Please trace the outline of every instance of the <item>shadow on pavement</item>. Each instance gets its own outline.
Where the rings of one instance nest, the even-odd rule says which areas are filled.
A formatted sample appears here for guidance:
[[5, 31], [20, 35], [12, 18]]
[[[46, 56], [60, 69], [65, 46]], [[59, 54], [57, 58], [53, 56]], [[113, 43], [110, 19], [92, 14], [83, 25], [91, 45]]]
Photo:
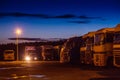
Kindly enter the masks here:
[[117, 70], [115, 69], [120, 70], [120, 68], [112, 67], [114, 66], [108, 67], [101, 67], [90, 65], [82, 64], [84, 65], [79, 65], [80, 67], [80, 69], [85, 70], [100, 71], [109, 70]]
[[120, 78], [114, 78], [108, 77], [110, 78], [93, 78], [88, 80], [120, 80]]

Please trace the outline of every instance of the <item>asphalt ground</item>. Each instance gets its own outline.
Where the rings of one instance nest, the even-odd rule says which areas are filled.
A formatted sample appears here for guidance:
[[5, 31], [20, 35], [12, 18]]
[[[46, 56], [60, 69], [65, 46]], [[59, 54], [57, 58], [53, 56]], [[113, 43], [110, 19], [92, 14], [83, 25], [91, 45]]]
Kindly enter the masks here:
[[0, 62], [0, 80], [120, 80], [120, 70], [119, 68], [111, 67], [107, 68], [109, 67], [96, 67], [88, 65], [82, 65], [76, 64], [78, 65], [72, 64], [63, 64], [58, 62], [60, 61], [32, 61], [28, 62], [22, 61], [13, 61], [11, 62]]

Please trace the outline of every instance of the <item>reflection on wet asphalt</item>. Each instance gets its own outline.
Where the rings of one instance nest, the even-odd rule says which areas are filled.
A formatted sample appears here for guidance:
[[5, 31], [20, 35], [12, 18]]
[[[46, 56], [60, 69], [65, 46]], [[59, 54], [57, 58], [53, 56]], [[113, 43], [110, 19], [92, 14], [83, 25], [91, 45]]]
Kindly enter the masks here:
[[26, 80], [30, 79], [29, 80], [36, 78], [38, 78], [41, 79], [39, 78], [47, 79], [45, 75], [25, 75], [19, 76], [15, 74], [11, 74], [11, 76], [9, 77], [0, 77], [0, 80], [19, 80], [28, 79]]
[[24, 67], [2, 67], [4, 68], [0, 68], [0, 70], [11, 69], [23, 68], [26, 68]]

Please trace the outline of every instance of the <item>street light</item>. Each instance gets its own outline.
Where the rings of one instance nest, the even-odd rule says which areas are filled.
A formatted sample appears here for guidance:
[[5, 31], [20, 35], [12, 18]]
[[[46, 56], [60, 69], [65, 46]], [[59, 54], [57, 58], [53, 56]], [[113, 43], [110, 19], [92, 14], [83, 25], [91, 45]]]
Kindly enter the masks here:
[[21, 29], [17, 28], [16, 31], [16, 38], [17, 36], [16, 40], [17, 50], [17, 62], [19, 60], [18, 57], [18, 43], [19, 45], [18, 40], [19, 36], [21, 33]]

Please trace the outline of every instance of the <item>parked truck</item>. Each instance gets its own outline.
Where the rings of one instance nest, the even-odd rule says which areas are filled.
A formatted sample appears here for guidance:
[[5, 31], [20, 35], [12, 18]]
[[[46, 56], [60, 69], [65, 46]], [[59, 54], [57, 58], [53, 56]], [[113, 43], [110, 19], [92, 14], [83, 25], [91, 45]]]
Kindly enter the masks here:
[[80, 62], [83, 64], [93, 64], [93, 49], [94, 41], [94, 37], [95, 31], [91, 32], [89, 32], [86, 34], [82, 36], [82, 40], [83, 39], [81, 44], [82, 44], [80, 48]]
[[42, 58], [45, 62], [45, 60], [49, 61], [54, 60], [58, 60], [59, 58], [59, 49], [60, 51], [59, 47], [60, 48], [58, 44], [58, 46], [48, 45], [43, 45], [41, 46], [42, 50]]
[[36, 50], [35, 46], [25, 46], [25, 52], [24, 56], [25, 58], [23, 59], [28, 60], [38, 60], [38, 56], [39, 57], [37, 53], [36, 54]]
[[104, 66], [113, 65], [113, 42], [114, 28], [104, 28], [102, 29], [101, 29], [97, 31], [96, 32], [94, 36], [94, 41], [93, 52], [94, 50], [93, 57], [93, 62], [95, 66]]
[[120, 24], [118, 24], [115, 28], [115, 29], [114, 33], [115, 31], [114, 35], [113, 46], [113, 58], [114, 66], [119, 67], [120, 67]]
[[60, 63], [75, 63], [76, 64], [80, 62], [80, 52], [79, 48], [80, 50], [81, 41], [81, 37], [71, 37], [73, 38], [69, 38], [64, 44], [61, 49], [60, 56]]

